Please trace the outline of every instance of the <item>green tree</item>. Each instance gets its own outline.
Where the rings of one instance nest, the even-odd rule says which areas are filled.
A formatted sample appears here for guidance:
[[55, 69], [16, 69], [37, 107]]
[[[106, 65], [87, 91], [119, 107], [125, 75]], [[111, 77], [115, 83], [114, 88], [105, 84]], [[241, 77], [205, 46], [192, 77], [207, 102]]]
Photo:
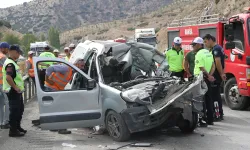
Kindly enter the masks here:
[[0, 42], [2, 40], [3, 36], [2, 32], [1, 34], [0, 32]]
[[48, 35], [48, 39], [50, 43], [50, 45], [58, 49], [60, 49], [60, 43], [59, 34], [59, 30], [53, 27], [52, 26], [49, 30]]
[[37, 37], [35, 35], [31, 34], [25, 34], [22, 39], [21, 41], [22, 45], [24, 48], [25, 52], [23, 53], [27, 54], [27, 53], [30, 49], [30, 43], [33, 43], [37, 41]]
[[11, 45], [15, 44], [19, 44], [20, 45], [21, 44], [20, 39], [16, 36], [12, 34], [6, 34], [3, 39], [3, 41], [7, 42]]
[[40, 41], [46, 41], [45, 35], [42, 33], [40, 35]]

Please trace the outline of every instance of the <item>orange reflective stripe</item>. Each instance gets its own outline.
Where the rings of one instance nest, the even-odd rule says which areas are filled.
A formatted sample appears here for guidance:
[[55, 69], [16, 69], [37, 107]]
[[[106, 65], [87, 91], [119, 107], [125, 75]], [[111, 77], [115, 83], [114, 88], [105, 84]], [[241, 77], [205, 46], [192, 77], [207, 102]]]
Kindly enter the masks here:
[[65, 87], [68, 83], [72, 77], [72, 70], [70, 67], [68, 72], [65, 73], [67, 74], [63, 74], [56, 72], [52, 73], [50, 77], [48, 78], [54, 82], [54, 84], [52, 85], [46, 82], [45, 83], [48, 87], [58, 90], [64, 90]]
[[30, 77], [35, 77], [34, 72], [34, 67], [32, 58], [28, 58], [28, 60], [31, 65], [32, 70], [31, 68], [30, 70], [29, 68], [28, 73]]
[[[3, 79], [2, 66], [0, 66], [0, 85], [4, 84], [3, 83]], [[2, 53], [0, 51], [0, 59], [7, 57]]]

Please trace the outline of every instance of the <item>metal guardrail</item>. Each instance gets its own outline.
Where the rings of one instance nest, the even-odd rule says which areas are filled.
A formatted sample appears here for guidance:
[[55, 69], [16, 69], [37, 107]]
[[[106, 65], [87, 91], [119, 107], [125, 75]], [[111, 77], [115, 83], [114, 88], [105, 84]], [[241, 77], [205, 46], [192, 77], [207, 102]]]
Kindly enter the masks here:
[[36, 94], [35, 82], [34, 84], [32, 80], [29, 76], [24, 76], [23, 78], [25, 86], [25, 90], [23, 94], [24, 104], [25, 104], [31, 100]]

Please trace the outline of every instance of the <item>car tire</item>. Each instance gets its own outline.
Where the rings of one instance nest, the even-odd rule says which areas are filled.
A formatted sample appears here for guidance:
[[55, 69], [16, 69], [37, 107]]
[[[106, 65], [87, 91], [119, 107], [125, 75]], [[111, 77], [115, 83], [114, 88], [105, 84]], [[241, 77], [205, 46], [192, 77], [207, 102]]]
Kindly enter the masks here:
[[112, 138], [113, 140], [118, 142], [122, 142], [126, 141], [130, 139], [130, 135], [131, 135], [126, 124], [121, 115], [117, 113], [114, 111], [109, 111], [106, 116], [105, 118], [105, 122], [106, 128], [109, 134]]
[[184, 120], [184, 123], [183, 121], [182, 125], [179, 126], [179, 129], [184, 133], [192, 133], [196, 128], [198, 124], [198, 113], [194, 112], [192, 114], [192, 122], [191, 122], [188, 120]]
[[248, 97], [239, 95], [238, 89], [237, 82], [235, 78], [230, 78], [226, 83], [224, 87], [224, 93], [225, 101], [229, 108], [231, 108], [233, 110], [243, 110], [249, 107], [250, 103], [250, 101]]

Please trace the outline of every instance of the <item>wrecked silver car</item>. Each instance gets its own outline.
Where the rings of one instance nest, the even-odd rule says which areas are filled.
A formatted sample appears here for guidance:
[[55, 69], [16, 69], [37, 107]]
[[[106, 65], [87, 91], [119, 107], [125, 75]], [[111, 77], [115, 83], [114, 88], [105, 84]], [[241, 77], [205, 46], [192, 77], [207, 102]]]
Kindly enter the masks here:
[[[37, 73], [39, 63], [46, 62], [56, 62], [60, 64], [64, 64], [75, 70], [72, 79], [64, 89], [60, 91], [47, 91], [41, 88], [38, 75], [36, 74], [37, 95], [38, 97], [41, 128], [50, 130], [89, 127], [93, 127], [99, 125], [103, 125], [115, 141], [127, 141], [132, 133], [149, 130], [160, 126], [169, 127], [178, 126], [182, 132], [191, 132], [196, 128], [198, 121], [198, 113], [202, 111], [202, 99], [207, 89], [203, 81], [202, 74], [192, 82], [181, 82], [180, 79], [166, 75], [162, 76], [156, 75], [158, 70], [155, 63], [166, 64], [165, 58], [150, 45], [139, 43], [120, 43], [100, 41], [86, 41], [83, 43], [78, 44], [71, 57], [70, 62], [67, 62], [61, 59], [39, 58], [34, 58], [35, 70]], [[85, 62], [85, 69], [81, 70], [72, 64], [76, 59], [83, 59]], [[160, 71], [166, 72], [166, 67]]]

